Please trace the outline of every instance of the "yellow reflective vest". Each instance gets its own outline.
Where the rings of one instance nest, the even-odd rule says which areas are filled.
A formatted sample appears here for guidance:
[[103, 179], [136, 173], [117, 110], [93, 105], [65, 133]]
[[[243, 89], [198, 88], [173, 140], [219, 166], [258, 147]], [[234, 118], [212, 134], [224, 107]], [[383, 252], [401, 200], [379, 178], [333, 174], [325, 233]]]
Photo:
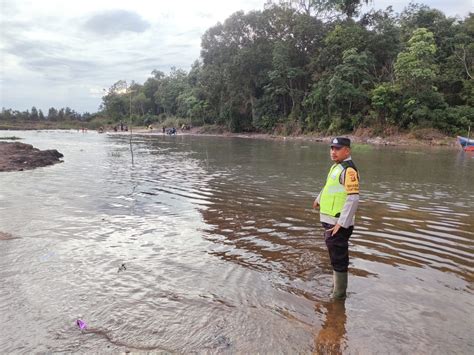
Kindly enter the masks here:
[[335, 217], [339, 217], [347, 198], [347, 193], [344, 186], [340, 182], [340, 177], [347, 167], [351, 167], [358, 171], [351, 160], [333, 165], [330, 170], [324, 187], [321, 193], [320, 200], [320, 212], [327, 215]]

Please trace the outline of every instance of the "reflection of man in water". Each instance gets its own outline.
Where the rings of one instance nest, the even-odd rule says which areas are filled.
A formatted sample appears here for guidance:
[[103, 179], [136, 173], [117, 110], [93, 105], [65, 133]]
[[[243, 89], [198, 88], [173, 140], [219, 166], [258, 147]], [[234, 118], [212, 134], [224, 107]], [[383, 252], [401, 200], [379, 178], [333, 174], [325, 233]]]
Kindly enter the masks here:
[[316, 354], [342, 354], [345, 349], [346, 331], [345, 324], [346, 326], [346, 314], [344, 300], [341, 301], [331, 302], [324, 305], [326, 309], [326, 314], [324, 323], [315, 340]]
[[340, 299], [345, 298], [348, 279], [348, 267], [349, 263], [348, 242], [353, 230], [355, 213], [359, 202], [359, 177], [357, 169], [351, 159], [350, 139], [341, 137], [337, 137], [332, 140], [331, 144], [330, 155], [331, 159], [334, 163], [330, 170], [324, 187], [316, 199], [313, 204], [313, 208], [320, 208], [320, 219], [325, 230], [324, 236], [333, 269], [333, 277], [334, 283], [333, 294], [333, 298]]

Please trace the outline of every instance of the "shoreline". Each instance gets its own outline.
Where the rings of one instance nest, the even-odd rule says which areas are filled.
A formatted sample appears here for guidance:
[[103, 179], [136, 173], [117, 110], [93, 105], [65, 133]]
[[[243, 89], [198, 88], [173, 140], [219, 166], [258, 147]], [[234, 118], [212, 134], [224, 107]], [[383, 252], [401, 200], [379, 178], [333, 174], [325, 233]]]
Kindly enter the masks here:
[[[374, 146], [413, 147], [426, 147], [449, 148], [453, 149], [460, 148], [456, 138], [445, 135], [431, 129], [419, 130], [417, 134], [411, 133], [399, 133], [382, 136], [373, 135], [367, 130], [358, 130], [349, 134], [339, 134], [342, 136], [350, 138], [352, 143], [359, 144], [366, 144]], [[279, 135], [268, 133], [246, 132], [248, 133], [233, 133], [224, 129], [226, 128], [215, 126], [217, 127], [194, 127], [188, 130], [182, 131], [178, 129], [177, 135], [196, 136], [223, 137], [251, 139], [257, 139], [277, 141], [303, 141], [328, 143], [336, 135], [324, 135], [317, 133], [311, 134]], [[135, 135], [152, 136], [160, 136], [164, 135], [161, 129], [149, 129], [143, 126], [133, 127], [132, 133]], [[76, 128], [47, 128], [43, 127], [39, 128], [15, 128], [11, 129], [4, 129], [0, 128], [0, 132], [19, 131], [25, 130], [29, 131], [34, 130], [40, 131], [47, 130], [79, 130]], [[105, 134], [118, 135], [129, 135], [131, 131], [120, 131], [116, 132], [112, 129], [106, 126]], [[419, 138], [425, 134], [426, 138]], [[96, 130], [89, 129], [95, 132]]]
[[[436, 136], [432, 135], [425, 139], [415, 138], [411, 133], [405, 133], [390, 135], [385, 137], [377, 136], [373, 137], [365, 134], [361, 134], [352, 133], [338, 135], [350, 138], [352, 143], [359, 144], [366, 144], [374, 146], [411, 147], [431, 147], [455, 149], [460, 148], [456, 138], [442, 135], [438, 133]], [[187, 131], [181, 132], [179, 129], [177, 135], [196, 136], [222, 137], [279, 141], [300, 141], [330, 143], [331, 139], [336, 136], [330, 136], [315, 134], [305, 134], [284, 136], [267, 133], [242, 133], [220, 132], [210, 132], [202, 131], [201, 126]], [[144, 128], [137, 128], [132, 131], [133, 135], [154, 136], [160, 136], [164, 135], [161, 130], [151, 130]], [[130, 132], [112, 132], [105, 133], [124, 135], [130, 134]]]

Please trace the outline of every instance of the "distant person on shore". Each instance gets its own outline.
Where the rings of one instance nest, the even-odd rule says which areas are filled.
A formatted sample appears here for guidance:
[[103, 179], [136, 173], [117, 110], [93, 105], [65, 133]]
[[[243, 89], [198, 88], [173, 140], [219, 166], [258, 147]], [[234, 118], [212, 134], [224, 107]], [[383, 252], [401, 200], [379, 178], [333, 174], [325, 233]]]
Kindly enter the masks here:
[[166, 134], [171, 135], [176, 135], [177, 133], [177, 131], [175, 127], [171, 127], [173, 128], [166, 129]]
[[166, 127], [164, 125], [162, 128], [162, 132], [164, 135], [166, 131]]
[[330, 158], [334, 163], [330, 169], [325, 185], [313, 204], [313, 208], [320, 208], [320, 220], [325, 231], [324, 236], [328, 250], [333, 271], [333, 290], [332, 297], [335, 299], [345, 299], [348, 281], [349, 252], [348, 247], [348, 241], [353, 232], [355, 216], [359, 200], [359, 173], [351, 157], [350, 139], [343, 137], [338, 137], [331, 140], [330, 151]]

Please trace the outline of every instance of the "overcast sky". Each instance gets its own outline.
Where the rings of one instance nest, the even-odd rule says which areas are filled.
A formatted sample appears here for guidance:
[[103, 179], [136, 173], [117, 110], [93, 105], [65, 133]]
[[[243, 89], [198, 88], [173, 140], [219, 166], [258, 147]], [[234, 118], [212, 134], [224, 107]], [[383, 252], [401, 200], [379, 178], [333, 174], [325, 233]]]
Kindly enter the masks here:
[[[29, 109], [34, 105], [46, 112], [51, 105], [58, 108], [68, 106], [80, 112], [96, 112], [104, 90], [120, 79], [143, 83], [154, 68], [168, 73], [171, 66], [188, 70], [193, 61], [199, 58], [201, 37], [205, 30], [239, 10], [262, 10], [265, 0], [200, 0], [163, 1], [135, 0], [84, 0], [78, 1], [56, 0], [0, 0], [0, 107], [22, 110]], [[474, 0], [423, 0], [425, 4], [441, 10], [451, 16], [465, 16], [474, 9]], [[391, 4], [399, 12], [410, 2], [403, 0], [374, 0], [372, 7], [383, 8]]]

